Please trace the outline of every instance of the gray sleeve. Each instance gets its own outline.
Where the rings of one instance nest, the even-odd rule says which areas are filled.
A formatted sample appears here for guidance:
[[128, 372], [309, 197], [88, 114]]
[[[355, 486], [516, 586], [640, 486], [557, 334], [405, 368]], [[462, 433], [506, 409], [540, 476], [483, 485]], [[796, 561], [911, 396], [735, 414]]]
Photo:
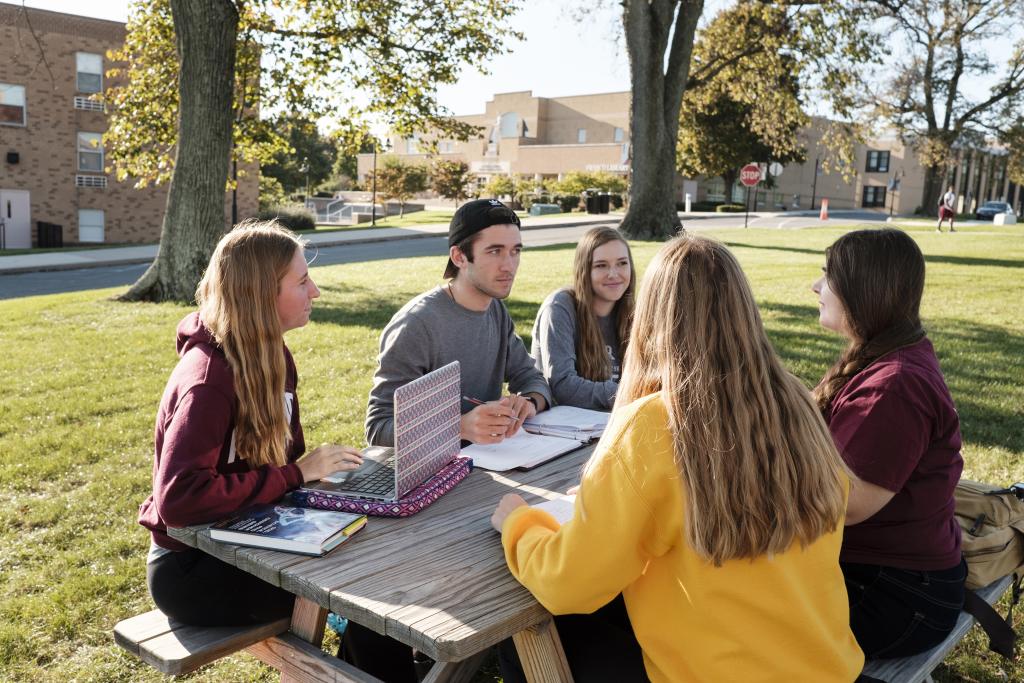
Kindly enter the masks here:
[[548, 384], [541, 372], [536, 367], [533, 359], [527, 351], [524, 343], [516, 332], [510, 315], [505, 311], [507, 335], [507, 352], [505, 368], [505, 377], [508, 384], [510, 393], [537, 393], [544, 397], [548, 406], [552, 406], [552, 395]]
[[381, 335], [377, 369], [369, 396], [365, 425], [365, 435], [369, 445], [394, 446], [394, 412], [393, 401], [395, 389], [430, 372], [430, 334], [426, 326], [413, 315], [393, 318]]
[[567, 298], [557, 295], [546, 302], [539, 311], [534, 330], [535, 334], [534, 343], [537, 350], [536, 355], [542, 371], [551, 388], [556, 404], [599, 410], [611, 410], [618, 385], [613, 380], [593, 381], [583, 378], [577, 373], [575, 339], [577, 333], [575, 312]]

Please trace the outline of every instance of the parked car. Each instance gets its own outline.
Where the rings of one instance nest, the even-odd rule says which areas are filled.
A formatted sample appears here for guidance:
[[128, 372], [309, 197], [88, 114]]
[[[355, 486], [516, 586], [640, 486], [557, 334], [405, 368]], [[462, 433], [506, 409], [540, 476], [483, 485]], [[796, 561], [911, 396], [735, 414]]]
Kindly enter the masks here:
[[1013, 207], [1008, 203], [999, 201], [987, 201], [975, 211], [975, 218], [978, 220], [992, 220], [995, 215], [999, 213], [1005, 213], [1010, 215], [1014, 215]]

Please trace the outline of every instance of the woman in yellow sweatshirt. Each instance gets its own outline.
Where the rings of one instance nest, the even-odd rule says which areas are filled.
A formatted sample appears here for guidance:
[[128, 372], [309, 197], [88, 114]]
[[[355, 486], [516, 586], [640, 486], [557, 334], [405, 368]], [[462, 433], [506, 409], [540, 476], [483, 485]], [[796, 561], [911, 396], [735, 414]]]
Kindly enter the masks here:
[[[686, 234], [664, 245], [642, 282], [622, 379], [611, 422], [582, 476], [572, 519], [563, 525], [513, 494], [504, 497], [493, 515], [511, 572], [554, 615], [591, 614], [622, 596], [642, 657], [644, 673], [653, 681], [803, 681], [847, 683], [858, 678], [864, 658], [850, 630], [846, 592], [838, 560], [848, 486], [847, 472], [807, 388], [783, 367], [766, 336], [752, 293], [735, 257], [719, 242]], [[608, 663], [619, 660], [621, 652], [604, 650]], [[577, 678], [582, 664], [567, 653]], [[586, 666], [599, 668], [591, 648]], [[572, 617], [572, 628], [586, 628], [578, 617]]]

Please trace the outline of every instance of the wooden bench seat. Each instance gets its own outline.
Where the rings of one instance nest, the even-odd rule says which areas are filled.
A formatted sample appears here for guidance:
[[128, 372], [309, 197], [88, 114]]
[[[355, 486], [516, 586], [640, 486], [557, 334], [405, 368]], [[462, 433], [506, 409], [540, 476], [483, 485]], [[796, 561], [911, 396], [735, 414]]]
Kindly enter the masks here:
[[265, 663], [278, 669], [302, 673], [311, 680], [333, 681], [337, 683], [383, 683], [377, 679], [328, 654], [288, 632], [290, 617], [255, 625], [232, 627], [204, 627], [188, 626], [170, 619], [158, 609], [119, 622], [114, 629], [115, 643], [164, 674], [181, 675], [189, 673], [204, 665], [244, 649]]
[[155, 610], [119, 622], [114, 629], [115, 643], [163, 673], [171, 675], [178, 675], [188, 673], [206, 664], [288, 630], [290, 620], [286, 618], [255, 625], [234, 627], [204, 627], [188, 626], [170, 619], [159, 610]]
[[[966, 612], [961, 612], [955, 628], [943, 642], [930, 650], [914, 656], [898, 658], [869, 660], [863, 671], [865, 675], [891, 683], [918, 683], [931, 680], [930, 674], [965, 635], [975, 623], [975, 618]], [[1000, 598], [1012, 582], [1012, 576], [1006, 576], [975, 592], [987, 602], [992, 605]]]

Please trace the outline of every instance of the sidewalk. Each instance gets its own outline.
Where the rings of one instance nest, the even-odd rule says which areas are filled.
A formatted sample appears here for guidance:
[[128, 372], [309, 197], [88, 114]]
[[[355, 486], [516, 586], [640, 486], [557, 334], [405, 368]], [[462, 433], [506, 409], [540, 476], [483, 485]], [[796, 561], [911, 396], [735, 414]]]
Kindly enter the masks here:
[[[158, 244], [69, 251], [50, 251], [41, 253], [0, 256], [0, 275], [42, 271], [55, 271], [129, 264], [148, 263], [154, 259], [158, 250]], [[320, 247], [433, 237], [447, 235], [448, 223], [437, 223], [405, 228], [378, 228], [358, 229], [327, 232], [304, 233], [303, 237], [311, 244]], [[523, 217], [522, 230], [569, 227], [594, 224], [619, 223], [623, 214], [582, 214], [570, 217]]]

